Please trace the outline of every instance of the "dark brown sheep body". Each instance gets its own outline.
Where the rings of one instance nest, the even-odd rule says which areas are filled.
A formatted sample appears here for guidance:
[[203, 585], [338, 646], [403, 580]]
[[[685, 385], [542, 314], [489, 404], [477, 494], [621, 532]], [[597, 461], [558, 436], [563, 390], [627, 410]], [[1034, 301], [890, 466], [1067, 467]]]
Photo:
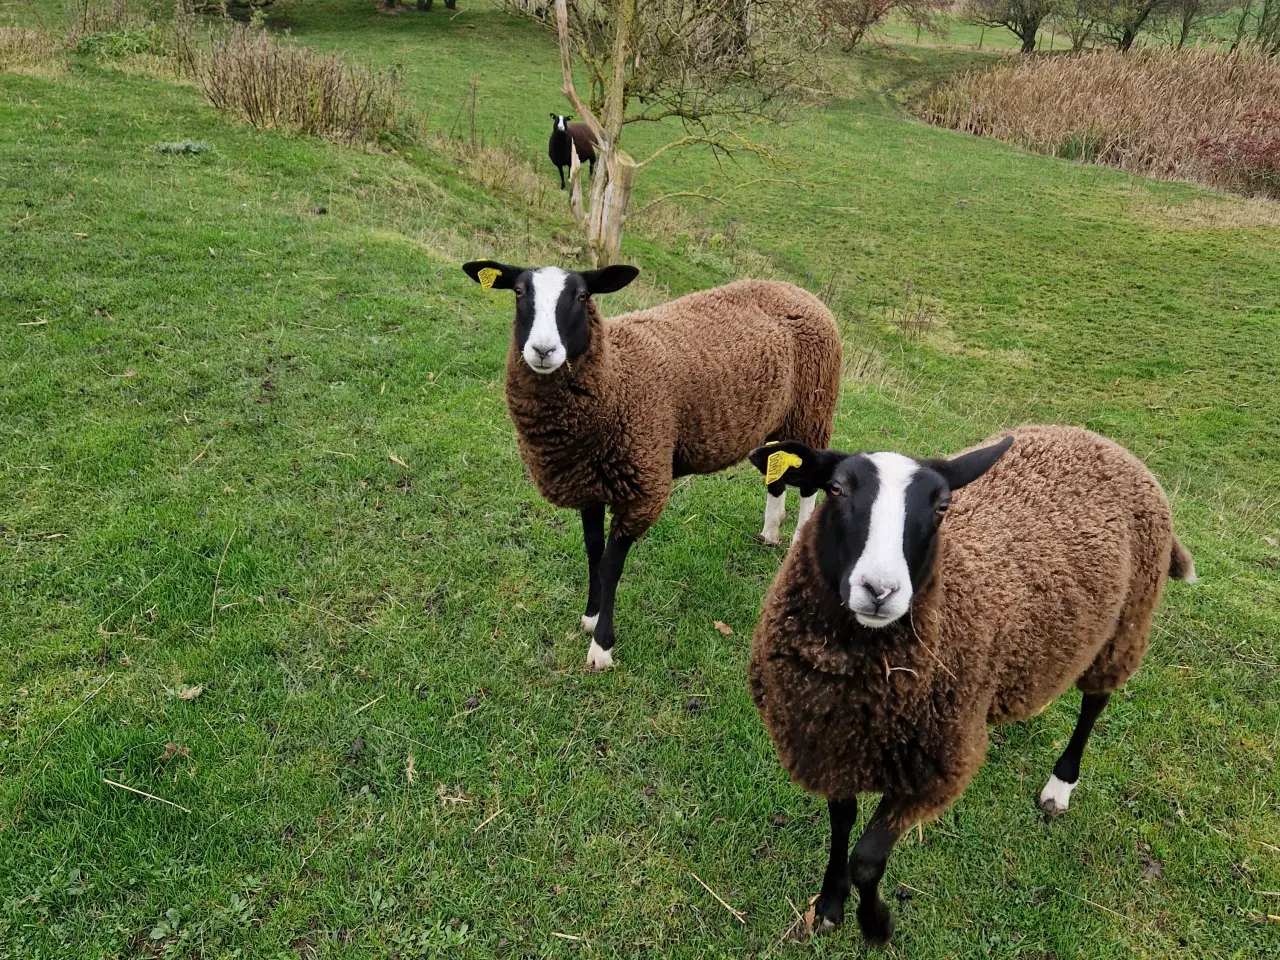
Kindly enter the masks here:
[[744, 281], [689, 295], [651, 309], [604, 320], [592, 301], [590, 343], [584, 354], [549, 377], [530, 371], [514, 339], [507, 361], [506, 396], [522, 456], [542, 496], [557, 506], [578, 509], [604, 504], [612, 510], [614, 531], [638, 538], [661, 515], [675, 476], [719, 471], [738, 462], [766, 439], [794, 439], [821, 448], [829, 441], [839, 389], [841, 342], [831, 313], [816, 297], [790, 283]]
[[597, 158], [595, 137], [587, 123], [567, 122], [567, 118], [553, 114], [553, 129], [548, 142], [548, 155], [560, 174], [562, 190], [566, 188], [565, 173], [572, 168], [573, 153], [576, 153], [580, 164], [589, 164], [590, 171], [593, 175]]
[[[1071, 780], [1063, 786], [1068, 796], [1078, 777], [1079, 752], [1110, 691], [1120, 688], [1139, 666], [1147, 645], [1152, 616], [1167, 576], [1194, 579], [1192, 559], [1173, 536], [1170, 507], [1158, 482], [1138, 459], [1115, 443], [1080, 428], [1025, 427], [1012, 431], [1013, 445], [988, 473], [957, 492], [936, 535], [936, 554], [906, 616], [879, 630], [863, 627], [820, 574], [816, 544], [829, 499], [804, 528], [769, 591], [754, 637], [749, 677], [754, 700], [791, 778], [840, 809], [862, 793], [881, 793], [882, 833], [853, 851], [852, 883], [868, 885], [858, 917], [868, 938], [881, 943], [892, 933], [892, 919], [873, 894], [880, 875], [870, 867], [907, 828], [938, 816], [961, 794], [986, 757], [989, 724], [1019, 721], [1037, 713], [1074, 683], [1086, 694]], [[839, 892], [841, 868], [829, 867], [830, 888]], [[841, 906], [818, 904], [839, 923]], [[1041, 805], [1050, 815], [1061, 810], [1042, 794]]]

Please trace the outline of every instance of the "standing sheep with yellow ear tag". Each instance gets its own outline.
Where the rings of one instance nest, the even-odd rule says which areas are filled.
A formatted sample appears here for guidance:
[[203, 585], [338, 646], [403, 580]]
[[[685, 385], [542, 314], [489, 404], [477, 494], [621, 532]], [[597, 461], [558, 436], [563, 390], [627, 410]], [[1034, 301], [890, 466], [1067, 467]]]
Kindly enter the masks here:
[[[612, 667], [614, 594], [630, 547], [662, 514], [675, 477], [722, 470], [744, 459], [752, 448], [771, 440], [795, 440], [816, 448], [827, 446], [839, 392], [841, 344], [832, 313], [814, 296], [788, 283], [742, 281], [608, 320], [601, 316], [592, 297], [625, 288], [639, 271], [620, 265], [581, 273], [554, 267], [531, 269], [478, 260], [462, 266], [481, 286], [515, 293], [515, 321], [506, 374], [506, 397], [522, 456], [541, 494], [551, 503], [581, 512], [588, 563], [588, 596], [581, 626], [594, 634], [586, 662], [592, 671]], [[769, 483], [762, 540], [777, 543], [785, 510], [785, 477]], [[817, 490], [802, 487], [798, 530], [812, 510]], [[606, 506], [613, 515], [607, 542], [603, 531]]]
[[[808, 920], [817, 933], [841, 925], [851, 888], [858, 890], [857, 920], [868, 942], [885, 945], [894, 931], [894, 918], [878, 890], [893, 845], [913, 826], [938, 816], [958, 799], [986, 756], [989, 725], [1021, 721], [1034, 715], [1073, 684], [1083, 693], [1076, 729], [1036, 801], [1047, 818], [1064, 814], [1079, 779], [1084, 747], [1110, 696], [1137, 670], [1146, 651], [1154, 609], [1167, 579], [1195, 580], [1193, 558], [1173, 534], [1170, 506], [1157, 480], [1140, 460], [1110, 440], [1076, 427], [1027, 426], [950, 459], [919, 459], [892, 452], [848, 454], [791, 443], [754, 450], [750, 460], [764, 473], [788, 456], [785, 483], [822, 487], [828, 495], [776, 574], [755, 630], [750, 669], [751, 694], [786, 769], [797, 783], [828, 800], [831, 836], [827, 870]], [[863, 793], [882, 797], [851, 853], [848, 846]]]

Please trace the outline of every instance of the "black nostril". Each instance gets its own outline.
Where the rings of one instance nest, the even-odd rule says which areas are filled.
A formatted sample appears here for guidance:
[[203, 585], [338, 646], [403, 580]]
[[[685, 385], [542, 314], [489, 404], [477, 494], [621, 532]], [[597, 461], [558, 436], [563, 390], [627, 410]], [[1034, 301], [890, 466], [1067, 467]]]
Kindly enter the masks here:
[[863, 587], [869, 595], [873, 604], [875, 609], [878, 611], [885, 601], [899, 589], [895, 586], [882, 587], [868, 582], [864, 582]]

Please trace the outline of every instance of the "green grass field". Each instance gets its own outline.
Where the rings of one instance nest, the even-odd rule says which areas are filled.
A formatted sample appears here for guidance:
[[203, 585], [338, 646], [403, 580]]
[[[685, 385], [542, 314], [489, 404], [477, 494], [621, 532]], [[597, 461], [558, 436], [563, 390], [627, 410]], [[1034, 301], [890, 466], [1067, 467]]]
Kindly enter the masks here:
[[[865, 956], [856, 926], [809, 944], [780, 941], [822, 878], [826, 808], [787, 781], [751, 703], [744, 678], [751, 628], [781, 553], [755, 543], [764, 491], [750, 466], [680, 482], [663, 519], [634, 551], [619, 592], [617, 669], [589, 677], [577, 625], [584, 575], [578, 518], [543, 504], [521, 467], [501, 390], [512, 303], [467, 281], [457, 264], [478, 255], [548, 261], [572, 234], [544, 148], [550, 111], [564, 111], [548, 36], [479, 4], [387, 17], [358, 2], [273, 7], [304, 41], [406, 69], [408, 93], [440, 134], [471, 123], [462, 103], [476, 77], [478, 132], [537, 161], [546, 192], [486, 190], [468, 164], [426, 145], [367, 152], [229, 123], [188, 87], [78, 57], [68, 67], [0, 74], [0, 957]], [[754, 271], [820, 288], [838, 311], [850, 358], [834, 445], [945, 453], [1020, 421], [1081, 423], [1130, 445], [1164, 482], [1202, 583], [1169, 586], [1147, 664], [1101, 718], [1070, 814], [1046, 825], [1032, 802], [1075, 721], [1075, 693], [1030, 722], [995, 730], [988, 764], [953, 810], [895, 851], [884, 884], [907, 888], [890, 957], [1256, 958], [1280, 952], [1280, 684], [1280, 219], [1274, 206], [1031, 155], [918, 123], [904, 104], [945, 74], [984, 61], [973, 52], [895, 46], [833, 63], [835, 97], [767, 136], [803, 184], [760, 184], [719, 205], [670, 209], [637, 221], [623, 248], [646, 282], [603, 303], [612, 313]], [[708, 156], [667, 156], [642, 172], [636, 201], [723, 181]], [[211, 154], [162, 156], [156, 142], [207, 140]], [[638, 157], [662, 142], [664, 130], [644, 130], [626, 145]], [[922, 324], [898, 324], [907, 284]], [[695, 874], [746, 917], [741, 924], [695, 881]]]

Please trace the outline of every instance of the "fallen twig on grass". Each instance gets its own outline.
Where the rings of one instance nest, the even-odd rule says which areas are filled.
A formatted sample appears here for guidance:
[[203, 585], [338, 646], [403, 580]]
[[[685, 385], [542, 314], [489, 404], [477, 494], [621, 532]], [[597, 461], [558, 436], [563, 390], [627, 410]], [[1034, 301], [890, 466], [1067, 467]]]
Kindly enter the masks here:
[[74, 716], [94, 697], [104, 689], [114, 676], [114, 671], [104, 680], [102, 684], [86, 697], [61, 721], [45, 737], [32, 755], [32, 763], [36, 759], [57, 731]]
[[492, 814], [479, 824], [473, 831], [473, 836], [477, 834], [484, 827], [491, 822], [505, 810], [500, 806], [499, 809]]
[[190, 814], [191, 810], [174, 802], [154, 795], [130, 786], [103, 777], [103, 782], [114, 787], [119, 788], [138, 795], [176, 808]]
[[1061, 888], [1055, 888], [1059, 892], [1079, 901], [1111, 914], [1119, 918], [1131, 922], [1130, 918], [1110, 908], [1097, 903], [1084, 897], [1073, 894]]
[[188, 468], [192, 466], [203, 457], [213, 442], [213, 438], [211, 438], [195, 457], [187, 465]]
[[729, 904], [722, 898], [695, 873], [690, 870], [691, 876], [743, 925], [746, 925], [747, 921], [744, 915]]
[[357, 715], [384, 699], [389, 694], [384, 694], [366, 703], [362, 706], [358, 708], [353, 712], [353, 716]]
[[210, 624], [211, 634], [214, 628], [214, 620], [216, 613], [216, 602], [221, 573], [226, 556], [236, 531], [234, 526], [224, 547], [216, 573], [211, 602]]

